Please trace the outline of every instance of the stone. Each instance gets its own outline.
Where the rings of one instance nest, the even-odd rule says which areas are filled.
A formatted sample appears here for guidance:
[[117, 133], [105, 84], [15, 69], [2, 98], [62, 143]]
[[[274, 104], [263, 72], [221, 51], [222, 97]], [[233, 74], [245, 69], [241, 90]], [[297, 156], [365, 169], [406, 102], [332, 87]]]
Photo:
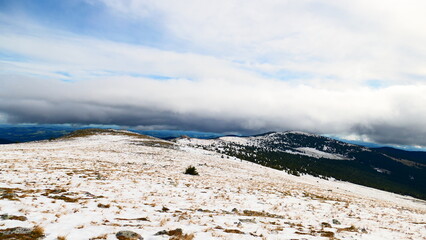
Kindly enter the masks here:
[[336, 219], [332, 219], [332, 223], [336, 225], [340, 225], [341, 224], [340, 221], [339, 221]]
[[3, 235], [22, 235], [31, 234], [33, 231], [34, 230], [30, 228], [16, 227], [17, 228], [8, 229], [7, 231], [3, 232]]
[[153, 235], [156, 235], [154, 236], [163, 235], [168, 235], [168, 231], [164, 230], [162, 230], [160, 231]]
[[120, 231], [117, 233], [116, 234], [117, 239], [122, 240], [143, 240], [142, 236], [136, 232], [130, 231], [124, 230], [126, 231]]
[[2, 214], [1, 216], [0, 214], [0, 219], [3, 220], [11, 220], [26, 221], [27, 219], [27, 217], [23, 216], [18, 216], [6, 214]]

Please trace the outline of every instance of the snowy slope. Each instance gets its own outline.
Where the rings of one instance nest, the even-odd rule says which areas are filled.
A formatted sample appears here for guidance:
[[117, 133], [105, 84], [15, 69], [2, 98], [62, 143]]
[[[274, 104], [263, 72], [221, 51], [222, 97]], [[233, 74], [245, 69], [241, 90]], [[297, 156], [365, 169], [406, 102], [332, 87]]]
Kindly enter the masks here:
[[[336, 239], [426, 239], [426, 203], [419, 200], [344, 182], [323, 180], [309, 176], [298, 177], [231, 157], [227, 158], [216, 153], [151, 138], [139, 137], [127, 134], [103, 134], [52, 141], [5, 145], [0, 145], [0, 215], [25, 216], [27, 220], [0, 219], [0, 231], [18, 226], [27, 227], [38, 225], [44, 228], [46, 239], [56, 239], [59, 235], [69, 239], [116, 239], [115, 234], [122, 230], [129, 230], [140, 234], [145, 239], [170, 239], [168, 235], [155, 235], [160, 231], [181, 228], [187, 239], [225, 239], [333, 239], [333, 235]], [[201, 176], [182, 174], [190, 164], [196, 167]]]
[[[301, 132], [293, 131], [268, 133], [263, 135], [257, 136], [243, 137], [227, 136], [214, 139], [180, 138], [176, 140], [179, 143], [184, 145], [203, 146], [210, 148], [221, 148], [230, 144], [244, 146], [252, 146], [260, 148], [270, 148], [274, 145], [274, 150], [290, 153], [290, 154], [301, 155], [317, 158], [324, 158], [336, 160], [352, 160], [350, 158], [341, 153], [340, 154], [333, 148], [327, 145], [330, 142], [336, 145], [341, 145], [346, 147], [355, 145], [340, 142], [317, 135]], [[325, 145], [316, 146], [316, 148], [304, 146], [305, 143], [299, 139], [295, 140], [294, 136], [305, 138], [308, 137], [316, 139], [327, 139]]]

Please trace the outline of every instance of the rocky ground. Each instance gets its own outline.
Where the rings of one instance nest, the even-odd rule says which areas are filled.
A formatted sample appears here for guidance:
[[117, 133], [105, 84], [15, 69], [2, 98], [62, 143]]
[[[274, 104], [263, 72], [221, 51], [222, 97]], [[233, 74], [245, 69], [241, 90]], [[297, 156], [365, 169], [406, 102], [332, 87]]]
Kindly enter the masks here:
[[[0, 145], [0, 239], [133, 239], [223, 239], [416, 239], [426, 239], [426, 202], [349, 183], [304, 176], [298, 177], [251, 163], [210, 152], [157, 139], [120, 132], [107, 132], [94, 135], [67, 138], [53, 141]], [[189, 166], [194, 166], [200, 175], [183, 174]]]

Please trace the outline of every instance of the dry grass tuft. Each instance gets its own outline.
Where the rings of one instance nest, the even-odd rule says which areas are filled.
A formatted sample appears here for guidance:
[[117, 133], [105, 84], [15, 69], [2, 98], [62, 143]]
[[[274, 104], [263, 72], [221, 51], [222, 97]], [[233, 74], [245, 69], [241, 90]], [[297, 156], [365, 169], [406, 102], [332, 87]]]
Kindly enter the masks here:
[[225, 229], [224, 232], [228, 233], [243, 234], [245, 233], [237, 229]]
[[338, 227], [337, 232], [349, 231], [347, 232], [358, 232], [358, 228], [356, 228], [356, 227], [352, 225], [352, 226], [344, 228], [339, 228]]
[[90, 240], [96, 240], [107, 239], [108, 235], [106, 234], [105, 234], [92, 238], [88, 239]]
[[194, 234], [182, 234], [184, 235], [173, 236], [169, 239], [172, 240], [192, 240], [196, 237], [195, 236]]
[[110, 204], [104, 204], [100, 203], [96, 206], [99, 208], [110, 208]]

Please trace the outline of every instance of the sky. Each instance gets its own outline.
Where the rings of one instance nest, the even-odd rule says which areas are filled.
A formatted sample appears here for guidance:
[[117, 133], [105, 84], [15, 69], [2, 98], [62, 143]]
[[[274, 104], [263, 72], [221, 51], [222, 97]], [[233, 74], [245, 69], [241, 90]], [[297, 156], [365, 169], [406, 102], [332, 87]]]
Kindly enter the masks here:
[[162, 0], [0, 0], [0, 123], [15, 124], [25, 123], [48, 124], [101, 124], [127, 126], [139, 129], [172, 129], [247, 134], [275, 131], [296, 130], [329, 135], [351, 140], [426, 148], [426, 19], [426, 0], [374, 0], [264, 0], [260, 1], [234, 0], [203, 1], [199, 0], [166, 1]]

